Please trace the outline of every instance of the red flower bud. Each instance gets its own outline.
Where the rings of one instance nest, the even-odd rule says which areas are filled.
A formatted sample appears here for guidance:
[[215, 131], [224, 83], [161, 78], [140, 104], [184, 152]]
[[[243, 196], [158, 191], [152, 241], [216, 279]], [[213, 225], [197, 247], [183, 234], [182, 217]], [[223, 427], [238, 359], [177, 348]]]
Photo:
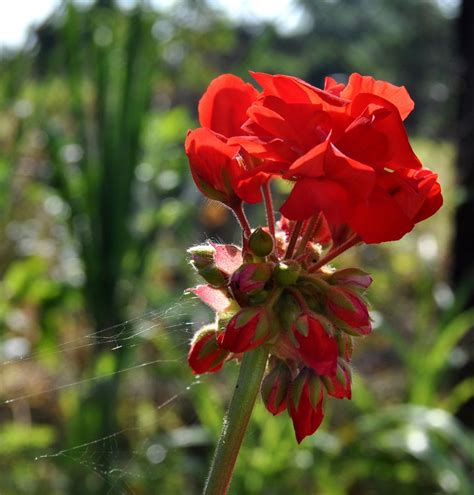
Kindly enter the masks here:
[[263, 401], [268, 411], [275, 415], [279, 414], [286, 408], [287, 402], [287, 397], [289, 385], [291, 381], [291, 374], [289, 368], [284, 362], [280, 361], [266, 376], [263, 380], [261, 386], [261, 393]]
[[266, 284], [270, 279], [272, 275], [272, 269], [269, 264], [261, 263], [246, 263], [233, 273], [230, 280], [230, 288], [234, 297], [241, 306], [245, 306], [254, 301], [251, 300], [261, 292], [262, 292]]
[[336, 285], [340, 285], [349, 287], [355, 289], [367, 289], [373, 281], [372, 277], [367, 273], [361, 270], [354, 268], [349, 268], [347, 269], [338, 270], [333, 273], [330, 278], [330, 282]]
[[331, 375], [335, 373], [336, 369], [338, 353], [338, 346], [336, 338], [331, 333], [333, 326], [325, 317], [311, 313], [303, 313], [295, 322], [292, 328], [293, 334], [298, 344], [298, 351], [306, 365], [314, 370], [319, 375]]
[[260, 306], [258, 307], [251, 307], [245, 308], [238, 312], [229, 322], [225, 330], [218, 337], [218, 344], [223, 348], [235, 353], [241, 353], [256, 348], [266, 341], [273, 333], [269, 312], [265, 307]]
[[236, 194], [232, 183], [241, 173], [241, 169], [236, 157], [240, 147], [226, 144], [225, 139], [220, 137], [208, 128], [200, 128], [188, 132], [185, 143], [185, 149], [189, 162], [193, 178], [197, 186], [206, 197], [219, 201], [231, 207], [240, 204], [241, 200]]
[[312, 434], [317, 430], [321, 423], [324, 415], [323, 406], [323, 389], [320, 379], [310, 370], [305, 367], [300, 373], [295, 380], [291, 383], [288, 395], [288, 410], [293, 422], [297, 441], [300, 443], [307, 436]]
[[348, 398], [346, 399], [351, 399], [351, 380], [352, 382], [351, 372], [348, 364], [344, 360], [339, 359], [336, 371], [334, 375], [321, 377], [325, 387], [329, 395], [339, 399]]
[[371, 325], [366, 302], [359, 296], [347, 289], [334, 287], [327, 293], [328, 301], [328, 307], [330, 311], [342, 324], [337, 325], [343, 330], [352, 335], [360, 336], [369, 334], [371, 331]]
[[209, 372], [218, 372], [222, 367], [225, 360], [229, 354], [229, 352], [219, 347], [217, 341], [217, 335], [213, 325], [207, 325], [198, 331], [193, 338], [188, 355], [188, 362], [194, 373], [199, 374]]

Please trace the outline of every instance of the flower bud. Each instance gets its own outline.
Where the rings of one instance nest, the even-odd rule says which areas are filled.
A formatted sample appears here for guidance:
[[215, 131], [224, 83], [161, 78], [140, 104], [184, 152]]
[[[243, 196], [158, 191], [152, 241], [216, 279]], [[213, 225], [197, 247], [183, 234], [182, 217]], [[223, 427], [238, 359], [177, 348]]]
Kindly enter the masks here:
[[191, 255], [190, 264], [194, 267], [201, 277], [214, 287], [224, 287], [227, 283], [227, 276], [215, 265], [215, 250], [212, 246], [205, 244], [189, 248], [187, 252]]
[[348, 364], [343, 359], [339, 359], [335, 373], [331, 376], [325, 376], [321, 377], [328, 394], [336, 398], [342, 399], [345, 398], [351, 399], [351, 372]]
[[273, 241], [272, 236], [260, 227], [256, 228], [250, 236], [248, 245], [250, 249], [256, 256], [260, 257], [264, 257], [270, 254], [273, 250]]
[[298, 263], [291, 260], [287, 260], [286, 262], [281, 262], [275, 267], [274, 274], [274, 278], [276, 283], [280, 286], [289, 286], [295, 284], [298, 279], [301, 266]]
[[292, 419], [298, 444], [307, 436], [312, 434], [317, 430], [321, 423], [324, 415], [323, 408], [323, 390], [321, 382], [318, 376], [314, 374], [311, 370], [304, 368], [290, 385], [288, 396], [288, 407], [289, 413]]
[[260, 263], [246, 263], [233, 273], [230, 280], [230, 288], [234, 297], [241, 306], [246, 306], [252, 303], [259, 302], [261, 303], [266, 297], [266, 292], [262, 295], [264, 299], [260, 301], [255, 297], [262, 292], [265, 286], [272, 276], [272, 270], [270, 264]]
[[355, 289], [367, 289], [373, 281], [372, 277], [367, 273], [361, 270], [354, 268], [344, 269], [335, 271], [331, 276], [329, 280], [331, 284], [346, 286]]
[[332, 324], [324, 317], [311, 312], [307, 312], [300, 315], [296, 320], [292, 328], [293, 334], [298, 346], [299, 354], [306, 365], [314, 370], [319, 375], [331, 375], [335, 373], [337, 364], [338, 350], [337, 339], [333, 336], [334, 330]]
[[191, 343], [190, 349], [188, 353], [188, 362], [194, 373], [199, 374], [207, 372], [216, 372], [221, 369], [229, 353], [228, 351], [219, 347], [217, 341], [217, 334], [213, 325], [211, 324], [203, 327], [196, 333]]
[[278, 360], [278, 364], [269, 372], [263, 380], [261, 386], [261, 391], [262, 399], [268, 411], [275, 415], [279, 414], [286, 408], [287, 402], [287, 396], [289, 385], [291, 381], [291, 374], [287, 365], [282, 361]]
[[366, 335], [371, 332], [371, 325], [367, 305], [361, 296], [357, 295], [348, 289], [334, 287], [327, 292], [328, 302], [328, 307], [330, 312], [335, 318], [336, 325], [342, 330], [354, 336]]
[[223, 348], [235, 353], [241, 353], [256, 348], [265, 342], [273, 334], [274, 328], [272, 328], [271, 320], [268, 310], [262, 306], [252, 307], [244, 308], [234, 315], [227, 325], [225, 331], [218, 336], [218, 344]]

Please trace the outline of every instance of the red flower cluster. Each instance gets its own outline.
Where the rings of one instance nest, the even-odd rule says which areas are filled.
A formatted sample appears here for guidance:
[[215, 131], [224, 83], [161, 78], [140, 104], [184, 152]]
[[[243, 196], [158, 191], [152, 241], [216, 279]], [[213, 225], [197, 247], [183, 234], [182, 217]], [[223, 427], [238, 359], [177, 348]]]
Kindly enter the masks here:
[[[268, 374], [262, 384], [262, 396], [268, 410], [274, 415], [287, 409], [293, 420], [298, 442], [316, 430], [323, 418], [323, 403], [325, 395], [341, 398], [351, 398], [351, 381], [349, 368], [352, 352], [352, 336], [367, 335], [371, 330], [370, 320], [363, 292], [373, 281], [368, 274], [356, 269], [334, 271], [326, 267], [311, 274], [309, 268], [314, 265], [312, 257], [318, 249], [319, 236], [315, 233], [298, 260], [281, 260], [281, 256], [269, 255], [275, 250], [268, 243], [270, 234], [257, 230], [250, 236], [249, 244], [262, 254], [262, 246], [267, 246], [266, 255], [259, 256], [249, 247], [244, 255], [235, 245], [207, 244], [190, 249], [192, 265], [208, 283], [190, 290], [216, 312], [216, 323], [204, 327], [194, 336], [188, 356], [189, 364], [195, 373], [214, 372], [220, 370], [226, 361], [240, 358], [243, 353], [264, 345], [268, 347], [271, 358]], [[289, 237], [280, 228], [284, 221], [278, 224], [276, 236], [279, 240], [278, 253], [287, 252]], [[300, 234], [300, 243], [305, 242]], [[319, 231], [325, 237], [324, 230]]]
[[223, 75], [213, 80], [199, 103], [199, 117], [202, 127], [189, 132], [186, 141], [186, 150], [195, 182], [204, 194], [233, 208], [241, 202], [257, 203], [262, 200], [260, 187], [274, 176], [294, 181], [295, 185], [280, 211], [290, 220], [305, 220], [322, 211], [331, 226], [346, 225], [367, 244], [399, 239], [413, 228], [415, 224], [436, 212], [442, 204], [442, 197], [436, 174], [424, 169], [409, 144], [403, 121], [413, 109], [414, 104], [405, 88], [357, 74], [350, 75], [347, 85], [337, 83], [331, 78], [326, 78], [324, 91], [294, 77], [259, 73], [251, 74], [263, 89], [259, 93], [253, 86], [230, 74]]
[[[201, 128], [189, 132], [185, 143], [194, 181], [205, 196], [222, 202], [235, 212], [243, 231], [243, 246], [207, 243], [190, 249], [191, 264], [206, 282], [190, 290], [216, 312], [215, 323], [206, 326], [195, 335], [188, 356], [189, 364], [195, 373], [217, 372], [227, 360], [242, 358], [242, 354], [262, 346], [269, 352], [267, 371], [260, 390], [266, 407], [273, 415], [287, 410], [292, 419], [298, 442], [315, 431], [323, 421], [325, 398], [351, 399], [351, 376], [352, 338], [370, 334], [371, 325], [364, 293], [372, 281], [369, 275], [355, 268], [335, 270], [327, 264], [338, 255], [360, 242], [373, 243], [398, 239], [412, 229], [415, 224], [436, 212], [443, 202], [436, 175], [422, 166], [410, 147], [403, 122], [414, 107], [405, 88], [352, 73], [346, 86], [327, 77], [324, 91], [294, 77], [253, 73], [262, 91], [232, 75], [223, 75], [212, 82], [198, 105]], [[276, 225], [268, 181], [278, 177], [294, 182], [293, 188], [281, 207], [281, 219]], [[255, 203], [265, 202], [268, 226], [251, 230], [242, 207], [242, 202]]]

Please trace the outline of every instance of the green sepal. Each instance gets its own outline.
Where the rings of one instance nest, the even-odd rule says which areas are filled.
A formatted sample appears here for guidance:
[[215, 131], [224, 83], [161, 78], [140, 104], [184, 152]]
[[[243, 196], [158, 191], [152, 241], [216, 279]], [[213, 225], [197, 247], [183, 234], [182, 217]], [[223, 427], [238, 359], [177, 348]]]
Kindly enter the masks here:
[[295, 327], [298, 332], [305, 337], [307, 337], [309, 333], [309, 327], [308, 316], [306, 315], [302, 315], [296, 320], [295, 325]]
[[334, 386], [334, 385], [330, 379], [326, 376], [320, 376], [321, 380], [329, 393], [333, 393], [335, 389]]
[[253, 341], [256, 341], [264, 337], [270, 333], [270, 326], [271, 324], [270, 319], [266, 311], [262, 311], [262, 313], [256, 326], [254, 334]]
[[250, 320], [256, 316], [261, 309], [262, 308], [244, 308], [238, 313], [237, 313], [235, 321], [235, 328], [237, 329], [243, 327], [248, 324]]
[[297, 409], [299, 404], [305, 383], [307, 378], [308, 370], [303, 369], [300, 373], [292, 383], [291, 388], [291, 392], [290, 397], [294, 405]]
[[317, 405], [319, 401], [321, 392], [321, 381], [319, 377], [320, 376], [314, 375], [310, 377], [308, 386], [309, 388], [309, 395], [310, 401], [314, 409]]
[[356, 309], [350, 298], [341, 290], [335, 287], [331, 286], [331, 287], [327, 294], [329, 298], [339, 306], [345, 309], [355, 312]]

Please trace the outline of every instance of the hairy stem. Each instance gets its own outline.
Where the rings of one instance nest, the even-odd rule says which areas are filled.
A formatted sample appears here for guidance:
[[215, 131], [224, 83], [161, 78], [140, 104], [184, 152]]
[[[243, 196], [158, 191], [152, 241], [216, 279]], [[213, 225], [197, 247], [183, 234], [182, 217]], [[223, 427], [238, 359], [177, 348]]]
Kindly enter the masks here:
[[256, 349], [245, 353], [242, 362], [239, 375], [232, 399], [224, 420], [221, 435], [217, 446], [204, 490], [202, 495], [225, 495], [230, 483], [237, 458], [251, 415], [265, 370], [268, 357], [268, 351], [263, 345]]
[[286, 259], [291, 258], [300, 232], [303, 225], [304, 221], [297, 221], [295, 224], [291, 233], [290, 239], [285, 256]]
[[357, 234], [355, 234], [345, 242], [338, 247], [330, 251], [328, 254], [309, 269], [309, 272], [313, 273], [326, 264], [341, 254], [345, 251], [362, 241]]
[[319, 219], [319, 214], [316, 214], [311, 218], [306, 227], [304, 234], [300, 243], [295, 253], [294, 257], [296, 258], [303, 253], [305, 249], [307, 244], [312, 238], [314, 233], [315, 227]]
[[248, 239], [251, 233], [251, 228], [247, 218], [241, 202], [240, 203], [232, 208], [232, 210], [234, 213], [243, 231], [244, 237]]
[[266, 182], [262, 187], [262, 194], [263, 194], [266, 211], [267, 220], [267, 224], [269, 228], [270, 233], [274, 239], [275, 237], [275, 220], [273, 204], [269, 182]]

